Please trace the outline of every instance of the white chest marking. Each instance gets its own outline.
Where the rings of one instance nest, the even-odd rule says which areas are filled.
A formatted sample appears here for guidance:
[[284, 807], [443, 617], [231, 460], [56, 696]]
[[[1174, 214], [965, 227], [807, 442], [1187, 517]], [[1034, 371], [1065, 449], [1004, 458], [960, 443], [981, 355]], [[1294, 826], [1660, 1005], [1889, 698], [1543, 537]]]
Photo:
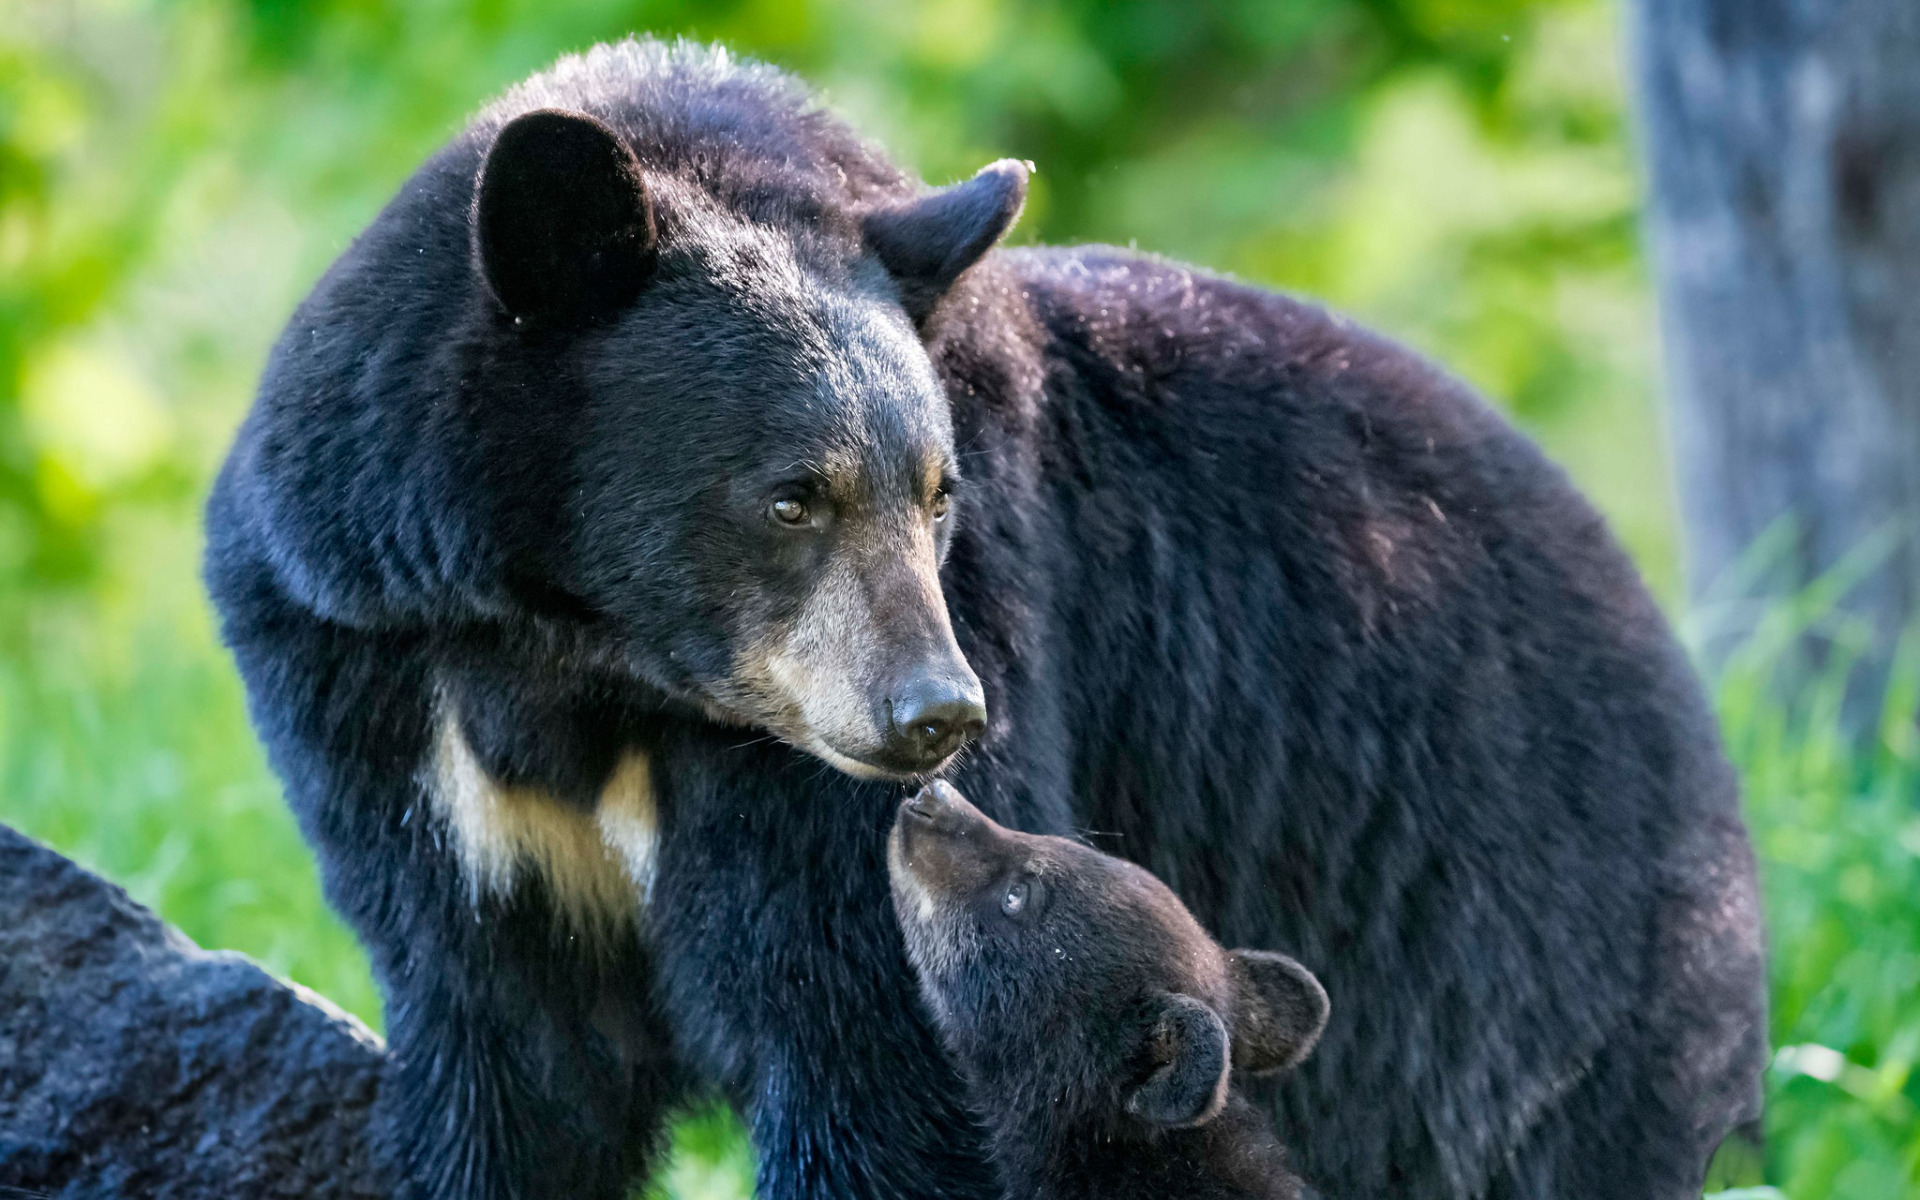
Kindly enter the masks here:
[[628, 751], [617, 763], [590, 814], [537, 788], [501, 785], [482, 769], [461, 731], [456, 713], [446, 710], [441, 717], [429, 789], [436, 812], [448, 830], [475, 901], [483, 894], [510, 895], [529, 870], [541, 877], [559, 915], [581, 933], [613, 933], [632, 927], [652, 890], [659, 828], [648, 759], [642, 752]]

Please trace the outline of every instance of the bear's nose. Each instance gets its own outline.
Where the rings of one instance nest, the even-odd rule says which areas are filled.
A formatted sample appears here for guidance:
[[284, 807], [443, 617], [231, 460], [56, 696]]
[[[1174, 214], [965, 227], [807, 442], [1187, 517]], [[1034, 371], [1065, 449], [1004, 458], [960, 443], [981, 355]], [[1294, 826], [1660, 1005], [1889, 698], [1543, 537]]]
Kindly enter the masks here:
[[943, 780], [935, 780], [929, 783], [905, 802], [905, 808], [913, 815], [930, 822], [938, 822], [956, 810], [956, 802], [964, 799], [952, 785]]
[[941, 764], [971, 738], [978, 736], [985, 729], [986, 713], [980, 685], [970, 674], [965, 680], [948, 676], [921, 676], [908, 681], [889, 700], [888, 748], [890, 756], [917, 770]]
[[904, 801], [899, 814], [902, 823], [916, 826], [909, 834], [923, 831], [937, 836], [966, 836], [990, 821], [952, 785], [943, 780], [934, 780]]

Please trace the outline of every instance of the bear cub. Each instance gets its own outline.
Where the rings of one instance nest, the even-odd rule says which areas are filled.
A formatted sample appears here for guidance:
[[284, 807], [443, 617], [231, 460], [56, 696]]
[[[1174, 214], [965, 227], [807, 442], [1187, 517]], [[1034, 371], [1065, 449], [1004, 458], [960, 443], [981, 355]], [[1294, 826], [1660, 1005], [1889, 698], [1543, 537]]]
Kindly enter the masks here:
[[1266, 1117], [1229, 1084], [1232, 1073], [1262, 1074], [1298, 1063], [1311, 1049], [1328, 1018], [1328, 997], [1310, 971], [1281, 953], [1221, 949], [1165, 884], [1144, 869], [1064, 838], [1025, 834], [999, 826], [945, 782], [934, 782], [901, 804], [887, 847], [894, 907], [923, 997], [987, 1127], [1012, 1200], [1253, 1197], [1294, 1200], [1301, 1188]]

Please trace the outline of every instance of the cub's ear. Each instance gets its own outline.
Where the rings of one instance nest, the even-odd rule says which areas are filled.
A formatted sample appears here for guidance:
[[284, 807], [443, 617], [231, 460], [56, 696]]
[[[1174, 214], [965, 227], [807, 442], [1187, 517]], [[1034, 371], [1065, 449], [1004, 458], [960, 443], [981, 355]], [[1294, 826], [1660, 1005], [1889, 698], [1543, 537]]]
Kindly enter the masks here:
[[1147, 1123], [1171, 1127], [1200, 1126], [1218, 1114], [1226, 1100], [1229, 1075], [1229, 1037], [1224, 1021], [1209, 1007], [1193, 997], [1176, 993], [1168, 996], [1148, 1032], [1150, 1057], [1159, 1066], [1127, 1098], [1126, 1109]]
[[1322, 1033], [1330, 1011], [1328, 996], [1315, 976], [1297, 961], [1283, 954], [1243, 949], [1229, 952], [1228, 959], [1234, 999], [1233, 1066], [1249, 1073], [1265, 1073], [1294, 1065], [1306, 1057]]
[[475, 189], [474, 248], [479, 269], [497, 300], [514, 317], [538, 325], [568, 324], [597, 318], [630, 302], [653, 268], [656, 246], [655, 222], [637, 158], [609, 127], [585, 113], [539, 109], [513, 119], [500, 130], [488, 152]]
[[907, 312], [917, 324], [923, 322], [960, 274], [980, 259], [1015, 222], [1026, 199], [1029, 165], [1005, 158], [986, 166], [972, 179], [867, 215], [864, 221], [865, 241], [898, 283]]

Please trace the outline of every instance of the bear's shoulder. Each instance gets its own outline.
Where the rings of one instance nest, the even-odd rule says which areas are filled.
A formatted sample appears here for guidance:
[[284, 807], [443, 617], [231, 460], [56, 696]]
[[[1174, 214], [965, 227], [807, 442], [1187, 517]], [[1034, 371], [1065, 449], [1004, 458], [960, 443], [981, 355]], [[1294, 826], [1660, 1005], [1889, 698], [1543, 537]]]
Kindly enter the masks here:
[[1006, 287], [1018, 291], [1019, 306], [1032, 316], [1049, 360], [1110, 399], [1132, 399], [1184, 420], [1240, 425], [1258, 441], [1283, 436], [1331, 437], [1349, 449], [1378, 440], [1493, 455], [1550, 478], [1554, 473], [1534, 448], [1475, 389], [1415, 350], [1318, 303], [1159, 256], [1108, 246], [1014, 248], [999, 255]]

